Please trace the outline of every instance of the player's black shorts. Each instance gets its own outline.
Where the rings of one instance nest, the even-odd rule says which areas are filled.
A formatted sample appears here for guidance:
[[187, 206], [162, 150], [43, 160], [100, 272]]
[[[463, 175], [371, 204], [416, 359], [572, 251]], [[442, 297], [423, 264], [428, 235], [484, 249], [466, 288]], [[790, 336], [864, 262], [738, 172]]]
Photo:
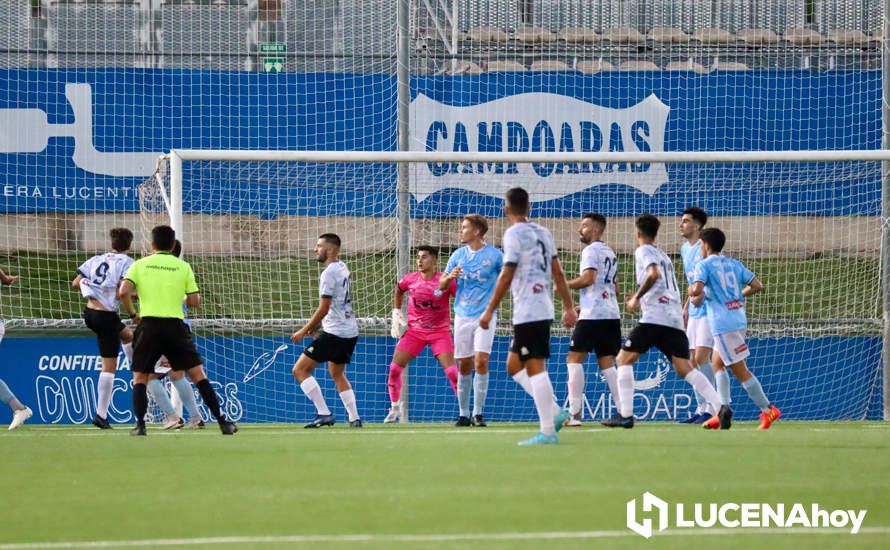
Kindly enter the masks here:
[[320, 363], [329, 362], [340, 365], [349, 363], [358, 339], [357, 337], [349, 338], [344, 338], [322, 331], [320, 335], [311, 342], [303, 351], [306, 356]]
[[145, 317], [137, 327], [134, 333], [134, 343], [132, 371], [149, 374], [154, 373], [154, 368], [156, 363], [162, 355], [166, 356], [173, 370], [184, 371], [203, 363], [192, 339], [191, 334], [183, 321], [176, 318], [167, 318]]
[[640, 323], [632, 330], [623, 344], [622, 349], [632, 352], [643, 354], [652, 347], [656, 347], [669, 359], [673, 357], [679, 357], [685, 359], [690, 359], [688, 338], [683, 330], [662, 325], [647, 323]]
[[117, 312], [95, 310], [90, 308], [85, 308], [83, 312], [83, 318], [87, 327], [89, 328], [96, 334], [99, 348], [100, 356], [104, 358], [117, 358], [120, 350], [121, 342], [120, 333], [125, 327], [120, 318]]
[[602, 319], [590, 320], [584, 319], [577, 322], [570, 341], [570, 350], [574, 352], [595, 353], [597, 357], [616, 356], [621, 346], [621, 323], [619, 319]]
[[550, 357], [550, 334], [552, 321], [547, 320], [518, 324], [513, 326], [514, 336], [509, 351], [519, 354], [521, 361], [538, 358], [545, 359]]

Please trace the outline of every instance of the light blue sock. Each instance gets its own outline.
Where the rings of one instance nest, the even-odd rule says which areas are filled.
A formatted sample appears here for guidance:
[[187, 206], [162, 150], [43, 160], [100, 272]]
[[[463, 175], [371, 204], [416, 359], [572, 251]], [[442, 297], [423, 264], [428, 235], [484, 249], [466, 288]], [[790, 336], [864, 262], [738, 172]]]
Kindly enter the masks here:
[[457, 393], [459, 404], [460, 416], [466, 417], [470, 417], [470, 392], [472, 385], [472, 379], [471, 375], [458, 374], [457, 387]]
[[770, 403], [765, 395], [762, 387], [758, 379], [752, 374], [751, 378], [741, 384], [745, 390], [746, 390], [749, 396], [756, 405], [764, 412], [769, 411]]
[[729, 376], [727, 370], [724, 368], [714, 374], [716, 381], [716, 388], [723, 402], [727, 405], [731, 403], [731, 385]]
[[174, 414], [174, 408], [171, 402], [162, 382], [156, 379], [151, 379], [147, 385], [147, 390], [159, 408], [167, 415]]
[[716, 389], [716, 383], [715, 376], [710, 360], [698, 367], [701, 372], [705, 375], [713, 387], [714, 386]]
[[181, 378], [177, 380], [172, 380], [172, 383], [178, 394], [185, 410], [188, 414], [189, 420], [202, 418], [197, 405], [195, 395], [189, 380], [185, 378]]
[[473, 415], [482, 415], [486, 401], [489, 382], [489, 374], [480, 374], [477, 372], [474, 377], [474, 398]]
[[12, 407], [12, 402], [17, 400], [15, 396], [10, 389], [6, 383], [0, 378], [0, 401], [4, 402]]

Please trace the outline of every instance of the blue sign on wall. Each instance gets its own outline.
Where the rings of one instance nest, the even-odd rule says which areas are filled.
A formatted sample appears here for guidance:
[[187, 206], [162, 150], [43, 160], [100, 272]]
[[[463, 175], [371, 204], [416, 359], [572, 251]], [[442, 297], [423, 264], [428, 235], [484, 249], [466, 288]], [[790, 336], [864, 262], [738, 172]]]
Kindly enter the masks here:
[[[135, 186], [152, 173], [159, 155], [172, 149], [395, 150], [396, 146], [395, 77], [316, 73], [271, 75], [237, 72], [123, 69], [0, 69], [0, 211], [11, 213], [66, 211], [137, 211]], [[655, 150], [680, 151], [842, 149], [880, 148], [880, 71], [755, 70], [711, 73], [636, 72], [499, 74], [414, 77], [411, 87], [416, 111], [411, 141], [420, 148], [462, 150]], [[558, 214], [580, 204], [608, 215], [628, 215], [644, 211], [673, 214], [685, 207], [690, 192], [714, 215], [877, 215], [880, 210], [880, 175], [877, 163], [854, 167], [849, 164], [825, 165], [778, 164], [766, 166], [668, 166], [656, 189], [633, 185], [633, 166], [582, 167], [600, 183], [565, 194], [558, 191], [536, 208]], [[197, 190], [185, 202], [186, 211], [246, 213], [269, 217], [286, 214], [393, 216], [395, 169], [391, 166], [353, 167], [308, 167], [266, 180], [228, 179], [237, 195], [204, 188], [202, 178], [224, 185], [225, 180], [209, 171], [186, 171], [186, 184]], [[481, 176], [498, 167], [432, 167], [439, 176], [476, 182], [456, 187], [431, 183], [436, 192], [415, 194], [413, 216], [463, 215], [469, 209], [493, 216], [499, 212], [498, 191]], [[529, 99], [529, 108], [501, 111], [498, 116], [465, 125], [455, 110], [489, 105], [513, 98]], [[571, 114], [563, 121], [559, 111], [534, 118], [550, 101], [534, 104], [535, 93], [556, 96], [599, 115]], [[665, 107], [663, 122], [651, 121], [644, 112], [624, 126], [607, 113], [633, 110], [651, 98]], [[544, 188], [578, 167], [537, 166]], [[726, 200], [723, 185], [731, 179], [747, 200]], [[424, 119], [423, 102], [446, 106]], [[319, 195], [339, 197], [336, 201], [317, 201]]]
[[[760, 338], [751, 340], [752, 355], [749, 363], [771, 400], [783, 410], [783, 420], [854, 419], [880, 419], [882, 411], [880, 358], [881, 340], [877, 337], [824, 337], [820, 338]], [[210, 376], [227, 416], [242, 422], [304, 422], [311, 419], [315, 411], [291, 375], [291, 367], [301, 349], [282, 339], [222, 336], [197, 339]], [[33, 423], [89, 423], [95, 411], [95, 391], [101, 364], [93, 338], [7, 338], [2, 342], [3, 364], [0, 374], [20, 400], [34, 409]], [[648, 352], [635, 368], [636, 389], [635, 412], [640, 419], [669, 421], [686, 417], [696, 406], [689, 386], [675, 375], [671, 366], [658, 353]], [[381, 422], [388, 408], [387, 371], [395, 340], [382, 337], [361, 338], [347, 374], [354, 387], [361, 416], [369, 422]], [[412, 421], [452, 421], [457, 415], [456, 399], [438, 364], [427, 349], [408, 369]], [[509, 339], [497, 337], [493, 351], [491, 382], [485, 416], [492, 421], [535, 421], [534, 403], [503, 370]], [[131, 423], [131, 374], [126, 361], [122, 361], [115, 384], [109, 417], [116, 422]], [[593, 362], [589, 360], [586, 393], [592, 413], [599, 419], [615, 412], [606, 385], [595, 373]], [[567, 338], [555, 338], [549, 369], [559, 399], [565, 397]], [[737, 420], [753, 420], [759, 412], [735, 380], [732, 395]], [[322, 368], [316, 374], [331, 409], [343, 420], [344, 413], [334, 385]], [[11, 416], [9, 408], [0, 408], [0, 422], [8, 422]]]

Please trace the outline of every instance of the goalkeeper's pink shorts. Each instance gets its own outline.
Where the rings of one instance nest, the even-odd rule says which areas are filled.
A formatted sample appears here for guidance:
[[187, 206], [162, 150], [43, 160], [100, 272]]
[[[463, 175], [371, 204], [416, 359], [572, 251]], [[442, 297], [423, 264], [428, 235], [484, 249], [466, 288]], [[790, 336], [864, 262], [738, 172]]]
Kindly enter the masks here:
[[436, 331], [423, 331], [409, 328], [400, 339], [395, 349], [405, 351], [414, 357], [418, 356], [426, 345], [430, 345], [433, 355], [436, 356], [443, 353], [454, 353], [454, 346], [452, 336], [450, 330]]

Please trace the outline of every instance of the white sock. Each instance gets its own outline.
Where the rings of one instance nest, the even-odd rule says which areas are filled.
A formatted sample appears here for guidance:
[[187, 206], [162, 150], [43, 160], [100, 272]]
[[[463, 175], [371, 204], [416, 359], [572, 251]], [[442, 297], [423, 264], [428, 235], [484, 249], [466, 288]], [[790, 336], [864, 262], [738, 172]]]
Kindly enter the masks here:
[[616, 409], [620, 411], [620, 403], [621, 403], [618, 386], [617, 377], [617, 370], [614, 366], [600, 371], [606, 381], [611, 393]]
[[122, 347], [126, 358], [132, 365], [133, 355], [133, 345], [131, 341], [130, 343], [126, 343], [122, 344]]
[[583, 367], [581, 363], [567, 363], [568, 377], [567, 385], [569, 400], [569, 410], [570, 414], [575, 415], [579, 413], [583, 405], [582, 399], [585, 383], [585, 379]]
[[107, 415], [111, 400], [114, 381], [115, 377], [115, 373], [105, 372], [100, 372], [97, 387], [97, 412], [98, 416], [107, 419]]
[[480, 374], [477, 372], [474, 377], [473, 387], [474, 391], [474, 396], [473, 415], [482, 415], [483, 413], [486, 400], [489, 383], [489, 374]]
[[551, 435], [555, 434], [553, 415], [553, 408], [552, 408], [554, 396], [552, 385], [547, 371], [528, 377], [533, 390], [533, 395], [540, 422], [541, 432], [545, 435]]
[[464, 375], [459, 373], [457, 381], [457, 395], [459, 406], [459, 415], [463, 417], [470, 417], [470, 399], [471, 395], [472, 379], [471, 375]]
[[620, 407], [619, 411], [622, 417], [629, 417], [633, 416], [634, 380], [633, 369], [633, 365], [618, 365], [616, 373], [616, 381], [618, 388]]
[[349, 420], [351, 422], [358, 419], [359, 417], [357, 410], [356, 399], [353, 389], [347, 390], [339, 393], [342, 402], [347, 411]]
[[716, 388], [724, 404], [731, 404], [731, 382], [726, 368], [724, 368], [714, 374], [716, 382]]
[[710, 383], [705, 375], [701, 373], [698, 369], [692, 369], [684, 379], [692, 386], [694, 390], [705, 397], [712, 409], [711, 413], [716, 415], [723, 403], [723, 402], [716, 390]]
[[528, 395], [534, 398], [534, 395], [529, 377], [526, 370], [523, 369], [518, 372], [511, 377], [523, 388], [523, 389]]
[[317, 381], [313, 376], [310, 376], [300, 384], [300, 386], [305, 395], [312, 401], [316, 408], [319, 415], [331, 415], [330, 411], [327, 406]]

